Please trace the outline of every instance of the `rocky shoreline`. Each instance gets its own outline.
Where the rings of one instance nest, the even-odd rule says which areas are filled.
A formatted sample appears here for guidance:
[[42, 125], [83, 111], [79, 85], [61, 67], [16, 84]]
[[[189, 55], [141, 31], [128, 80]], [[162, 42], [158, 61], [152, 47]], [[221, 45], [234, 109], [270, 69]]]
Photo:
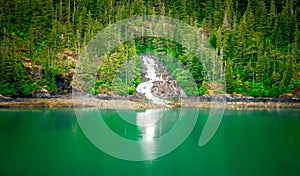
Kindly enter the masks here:
[[223, 95], [206, 95], [195, 97], [188, 97], [180, 99], [174, 100], [170, 100], [169, 103], [170, 106], [166, 106], [158, 105], [153, 104], [142, 95], [122, 96], [100, 95], [95, 96], [91, 95], [78, 96], [78, 98], [72, 98], [72, 95], [68, 94], [69, 95], [51, 95], [46, 97], [26, 98], [15, 98], [0, 96], [0, 108], [17, 107], [15, 108], [26, 107], [46, 107], [50, 108], [59, 107], [97, 107], [107, 109], [121, 108], [122, 109], [148, 109], [159, 108], [182, 107], [209, 108], [212, 104], [212, 100], [219, 99], [226, 100], [226, 108], [300, 108], [300, 97], [293, 97], [283, 96], [276, 98], [268, 98], [264, 97], [260, 98], [249, 97], [247, 96]]
[[[56, 83], [58, 88], [58, 92], [54, 94], [50, 93], [45, 89], [35, 92], [29, 98], [11, 97], [7, 97], [0, 95], [0, 108], [9, 107], [25, 107], [46, 107], [50, 108], [57, 107], [95, 107], [110, 109], [120, 108], [125, 109], [144, 109], [161, 108], [184, 107], [207, 108], [211, 107], [213, 101], [216, 100], [226, 101], [226, 108], [300, 108], [300, 97], [287, 94], [276, 98], [262, 97], [258, 98], [236, 94], [208, 95], [193, 97], [187, 97], [183, 89], [172, 78], [172, 77], [165, 67], [163, 62], [156, 60], [155, 56], [144, 53], [139, 55], [142, 59], [142, 67], [141, 82], [137, 87], [137, 89], [134, 95], [125, 96], [102, 94], [94, 95], [84, 94], [80, 91], [76, 92], [73, 88], [73, 95], [77, 95], [72, 99], [72, 93], [71, 82], [74, 69], [71, 69], [68, 74], [61, 77], [57, 77]], [[156, 102], [157, 104], [150, 103], [157, 99], [162, 100]], [[68, 58], [68, 53], [64, 56]], [[157, 102], [162, 102], [159, 106]], [[179, 96], [184, 98], [175, 98]]]

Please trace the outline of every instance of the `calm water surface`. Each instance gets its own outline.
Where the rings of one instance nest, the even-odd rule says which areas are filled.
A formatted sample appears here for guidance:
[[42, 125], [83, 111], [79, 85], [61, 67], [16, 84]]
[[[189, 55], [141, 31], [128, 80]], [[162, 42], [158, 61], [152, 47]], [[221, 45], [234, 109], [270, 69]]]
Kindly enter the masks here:
[[[0, 175], [88, 175], [109, 176], [119, 175], [123, 176], [140, 175], [188, 175], [231, 175], [300, 175], [300, 109], [240, 110], [226, 110], [220, 126], [212, 140], [203, 147], [198, 147], [198, 141], [210, 109], [203, 109], [199, 110], [197, 123], [188, 138], [174, 151], [162, 157], [153, 160], [136, 162], [117, 159], [106, 154], [93, 145], [84, 134], [77, 121], [74, 111], [69, 109], [0, 109]], [[162, 118], [142, 119], [148, 117], [145, 112], [139, 112], [139, 116], [134, 120], [140, 124], [151, 123], [156, 124], [150, 129], [145, 127], [138, 127], [130, 123], [130, 118], [123, 120], [116, 110], [101, 110], [102, 117], [106, 123], [115, 133], [124, 138], [137, 141], [143, 140], [150, 141], [169, 132], [178, 120], [177, 110], [172, 110], [167, 113], [166, 117]], [[155, 150], [161, 150], [159, 147], [148, 151]]]

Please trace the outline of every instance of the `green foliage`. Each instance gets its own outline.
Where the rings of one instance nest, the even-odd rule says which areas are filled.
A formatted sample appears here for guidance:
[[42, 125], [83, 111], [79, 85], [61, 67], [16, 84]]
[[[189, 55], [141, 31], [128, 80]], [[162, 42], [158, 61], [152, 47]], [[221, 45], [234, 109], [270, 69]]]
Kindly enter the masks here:
[[262, 83], [254, 83], [256, 84], [252, 84], [251, 89], [249, 93], [250, 96], [257, 97], [261, 97], [265, 95], [265, 91], [264, 86]]
[[272, 86], [270, 90], [270, 95], [269, 93], [270, 97], [277, 97], [282, 93], [278, 86], [274, 85], [275, 86]]
[[[97, 32], [117, 21], [139, 15], [163, 15], [179, 19], [196, 28], [203, 29], [207, 41], [217, 52], [212, 73], [214, 78], [225, 78], [228, 93], [241, 93], [254, 96], [267, 96], [276, 97], [283, 93], [288, 93], [299, 87], [300, 53], [300, 35], [299, 30], [300, 14], [300, 7], [298, 1], [287, 1], [281, 2], [273, 0], [225, 1], [207, 1], [200, 3], [193, 1], [144, 1], [140, 0], [112, 2], [87, 0], [70, 2], [66, 0], [56, 1], [42, 1], [34, 0], [30, 3], [26, 0], [13, 0], [8, 2], [4, 1], [0, 2], [1, 9], [0, 14], [0, 94], [11, 96], [29, 96], [32, 92], [45, 88], [51, 92], [56, 92], [55, 76], [67, 74], [70, 69], [75, 67], [75, 63], [62, 57], [65, 49], [71, 50], [76, 57]], [[134, 94], [135, 88], [140, 82], [141, 67], [136, 67], [129, 76], [119, 68], [127, 63], [131, 58], [135, 58], [133, 65], [140, 65], [140, 59], [136, 58], [135, 53], [151, 52], [160, 55], [169, 54], [178, 60], [168, 60], [164, 58], [160, 58], [167, 66], [172, 75], [189, 94], [195, 94], [194, 90], [189, 90], [189, 80], [193, 79], [198, 88], [197, 93], [201, 95], [207, 93], [210, 85], [206, 83], [208, 75], [201, 62], [178, 43], [153, 37], [142, 37], [122, 44], [107, 56], [103, 56], [101, 66], [87, 65], [87, 66], [100, 68], [96, 78], [88, 74], [81, 75], [82, 80], [87, 81], [87, 86], [82, 88], [85, 92], [96, 93], [108, 93], [112, 91], [116, 75], [122, 78], [119, 83], [121, 93]], [[30, 64], [23, 61], [22, 58], [30, 58]], [[190, 73], [190, 77], [186, 78], [186, 71]], [[40, 69], [29, 69], [28, 64], [32, 67]], [[80, 87], [81, 83], [72, 83]], [[183, 66], [178, 71], [178, 64]]]
[[183, 66], [179, 60], [170, 56], [166, 57], [167, 56], [161, 56], [157, 58], [163, 62], [166, 68], [169, 72], [174, 80], [178, 83], [180, 87], [182, 87], [186, 94], [192, 96], [197, 96], [199, 92], [198, 91], [197, 85], [195, 81], [191, 72], [187, 66], [185, 67]]
[[1, 83], [0, 85], [1, 95], [14, 95], [15, 93], [14, 89], [11, 88], [13, 87], [11, 87], [7, 84]]
[[[116, 93], [120, 95], [130, 95], [134, 94], [137, 86], [140, 82], [141, 76], [141, 59], [135, 55], [135, 43], [131, 41], [123, 44], [121, 46], [115, 49], [115, 51], [110, 55], [106, 57], [109, 59], [104, 59], [102, 65], [104, 66], [100, 70], [99, 75], [106, 75], [104, 76], [100, 76], [99, 82], [105, 83], [101, 85], [107, 85], [106, 87], [98, 86], [99, 92], [104, 92], [101, 90], [108, 90]], [[110, 62], [115, 63], [110, 66], [110, 73], [106, 73], [104, 68], [106, 64], [110, 64]], [[97, 88], [97, 83], [96, 86]]]
[[211, 46], [215, 49], [216, 49], [217, 41], [217, 37], [215, 33], [214, 32], [210, 38], [209, 37], [209, 42]]
[[32, 90], [33, 91], [37, 89], [37, 85], [35, 84], [27, 84], [25, 85], [24, 85], [22, 94], [26, 96], [28, 96], [32, 94]]
[[199, 88], [199, 93], [200, 97], [202, 95], [210, 93], [208, 91], [208, 90], [204, 84]]

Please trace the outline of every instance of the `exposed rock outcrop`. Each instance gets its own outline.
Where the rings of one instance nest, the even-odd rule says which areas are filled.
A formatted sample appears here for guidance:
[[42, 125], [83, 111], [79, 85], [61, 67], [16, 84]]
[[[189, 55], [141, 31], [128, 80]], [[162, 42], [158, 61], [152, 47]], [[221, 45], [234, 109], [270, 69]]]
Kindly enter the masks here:
[[[153, 60], [154, 62], [154, 66], [156, 79], [153, 79], [152, 82], [151, 92], [154, 96], [165, 99], [166, 98], [171, 98], [186, 97], [186, 95], [184, 91], [170, 75], [168, 71], [166, 69], [163, 63], [157, 60], [156, 60], [155, 56], [146, 54], [142, 54], [139, 56], [143, 57], [147, 57]], [[146, 72], [146, 65], [145, 60], [143, 60], [142, 65], [142, 82], [149, 81], [149, 73]]]
[[51, 98], [51, 96], [49, 92], [49, 91], [44, 88], [42, 88], [42, 89], [37, 91], [32, 94], [32, 97], [35, 98]]
[[[55, 82], [57, 89], [55, 92], [57, 94], [63, 94], [70, 93], [72, 89], [71, 84], [73, 76], [75, 70], [74, 68], [78, 58], [78, 55], [71, 51], [66, 49], [63, 53], [58, 55], [59, 58], [62, 58], [60, 62], [64, 62], [68, 65], [69, 71], [61, 74], [55, 75]], [[39, 78], [43, 79], [46, 73], [45, 72], [45, 68], [39, 65], [36, 65], [32, 60], [32, 59], [24, 57], [21, 57], [24, 66], [27, 72], [30, 76], [30, 77], [34, 79]], [[51, 97], [50, 93], [46, 88], [46, 84], [45, 87], [39, 87], [39, 90], [32, 92], [32, 97], [37, 98], [47, 98]], [[47, 71], [51, 72], [51, 69]]]
[[13, 99], [11, 97], [7, 97], [0, 94], [0, 102], [12, 101], [11, 100]]
[[183, 91], [177, 84], [175, 80], [169, 79], [171, 80], [157, 81], [156, 81], [153, 83], [152, 92], [155, 96], [157, 96], [161, 98], [176, 98], [181, 96], [181, 91], [183, 94]]
[[69, 70], [69, 72], [63, 74], [57, 75], [56, 75], [55, 79], [55, 83], [57, 87], [57, 93], [70, 93], [72, 90], [71, 84], [74, 72], [75, 72], [75, 68], [74, 70], [73, 68]]

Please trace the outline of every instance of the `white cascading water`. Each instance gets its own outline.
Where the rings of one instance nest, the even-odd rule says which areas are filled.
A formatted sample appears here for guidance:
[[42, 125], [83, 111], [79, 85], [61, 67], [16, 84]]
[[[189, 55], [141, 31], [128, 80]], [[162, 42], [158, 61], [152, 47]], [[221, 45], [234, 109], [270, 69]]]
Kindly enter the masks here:
[[145, 94], [145, 96], [155, 104], [163, 105], [167, 105], [165, 101], [153, 95], [151, 90], [153, 86], [153, 82], [156, 81], [163, 81], [161, 78], [157, 77], [157, 76], [155, 72], [155, 62], [153, 58], [146, 56], [141, 56], [142, 60], [146, 67], [146, 75], [145, 77], [149, 79], [148, 81], [140, 83], [137, 87], [136, 90], [137, 92]]

